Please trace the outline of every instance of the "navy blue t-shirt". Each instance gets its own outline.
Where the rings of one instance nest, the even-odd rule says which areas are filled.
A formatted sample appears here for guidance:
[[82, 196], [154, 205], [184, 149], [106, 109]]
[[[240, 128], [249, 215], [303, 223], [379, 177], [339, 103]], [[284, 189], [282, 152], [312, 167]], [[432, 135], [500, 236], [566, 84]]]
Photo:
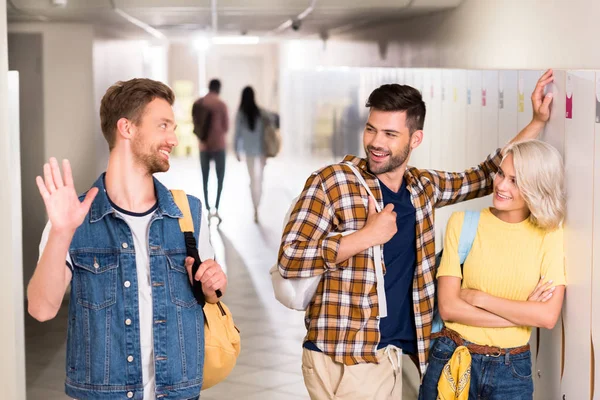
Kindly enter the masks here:
[[[412, 299], [412, 285], [416, 262], [416, 211], [411, 201], [409, 192], [404, 181], [401, 187], [397, 193], [393, 192], [380, 181], [383, 197], [384, 206], [392, 203], [397, 214], [397, 233], [384, 246], [384, 259], [386, 268], [385, 285], [388, 313], [388, 317], [380, 319], [380, 341], [378, 349], [391, 345], [401, 348], [406, 354], [416, 354], [416, 331]], [[315, 351], [321, 351], [313, 342], [307, 341], [302, 347]]]
[[397, 214], [397, 233], [384, 246], [384, 259], [386, 268], [385, 281], [385, 289], [387, 301], [388, 317], [380, 319], [380, 330], [381, 336], [378, 348], [383, 348], [390, 344], [402, 349], [404, 353], [416, 354], [416, 333], [412, 297], [412, 285], [416, 262], [416, 211], [411, 201], [410, 194], [404, 181], [401, 187], [397, 193], [393, 192], [380, 181], [383, 197], [384, 206], [390, 203], [394, 205], [394, 210]]

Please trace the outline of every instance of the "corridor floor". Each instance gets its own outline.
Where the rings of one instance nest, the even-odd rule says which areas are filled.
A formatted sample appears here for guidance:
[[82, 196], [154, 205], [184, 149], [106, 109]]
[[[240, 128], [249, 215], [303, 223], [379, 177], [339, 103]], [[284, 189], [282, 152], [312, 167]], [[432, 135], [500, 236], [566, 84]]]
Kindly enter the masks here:
[[[275, 300], [272, 292], [268, 270], [275, 261], [284, 216], [291, 201], [300, 191], [307, 176], [318, 164], [299, 163], [293, 164], [270, 159], [265, 171], [264, 197], [259, 211], [260, 223], [254, 224], [250, 197], [249, 180], [244, 164], [229, 157], [221, 207], [222, 224], [217, 227], [214, 218], [211, 227], [211, 239], [219, 261], [227, 270], [229, 285], [224, 301], [231, 310], [242, 337], [242, 351], [235, 369], [226, 381], [202, 393], [201, 400], [294, 400], [309, 399], [303, 381], [301, 370], [301, 343], [305, 332], [302, 313], [286, 309]], [[64, 373], [67, 315], [66, 303], [55, 319], [42, 324], [26, 315], [27, 400], [61, 400], [69, 398], [64, 394]], [[201, 198], [202, 188], [199, 164], [196, 158], [172, 159], [172, 168], [167, 174], [160, 174], [159, 179], [171, 188], [180, 188]], [[414, 377], [416, 370], [411, 364], [404, 373], [404, 400], [416, 400], [415, 388], [409, 384], [407, 373]], [[211, 171], [210, 189], [213, 197], [216, 189], [214, 172]], [[410, 362], [405, 358], [405, 366]]]

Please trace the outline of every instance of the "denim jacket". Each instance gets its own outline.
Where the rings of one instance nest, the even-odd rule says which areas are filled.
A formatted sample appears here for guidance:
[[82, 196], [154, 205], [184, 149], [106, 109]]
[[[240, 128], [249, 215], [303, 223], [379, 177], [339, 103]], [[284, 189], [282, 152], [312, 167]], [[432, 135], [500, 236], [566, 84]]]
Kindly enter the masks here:
[[[138, 287], [134, 244], [131, 232], [124, 220], [117, 215], [106, 194], [102, 175], [94, 185], [99, 191], [84, 222], [77, 230], [71, 243], [69, 253], [72, 260], [73, 274], [70, 296], [65, 387], [67, 395], [76, 399], [143, 399], [143, 390], [139, 322]], [[202, 385], [204, 354], [204, 318], [202, 309], [195, 300], [184, 264], [186, 253], [185, 242], [177, 220], [183, 216], [166, 187], [154, 179], [158, 207], [151, 219], [148, 238], [153, 307], [153, 336], [156, 384], [156, 398], [161, 399], [182, 399], [197, 398]], [[201, 204], [197, 198], [188, 195], [197, 241], [201, 218]]]

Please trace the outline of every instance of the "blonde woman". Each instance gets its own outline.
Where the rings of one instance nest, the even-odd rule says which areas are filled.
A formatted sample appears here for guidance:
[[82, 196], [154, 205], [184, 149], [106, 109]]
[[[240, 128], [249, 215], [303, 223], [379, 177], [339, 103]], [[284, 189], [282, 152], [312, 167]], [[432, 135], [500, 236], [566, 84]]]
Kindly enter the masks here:
[[528, 343], [532, 327], [553, 329], [561, 310], [566, 286], [563, 247], [563, 232], [560, 225], [565, 213], [565, 199], [563, 181], [564, 169], [561, 156], [555, 148], [541, 141], [533, 140], [510, 145], [505, 151], [501, 166], [494, 180], [493, 207], [481, 211], [475, 239], [462, 269], [459, 261], [458, 246], [465, 213], [454, 213], [448, 223], [443, 256], [438, 272], [438, 301], [440, 314], [446, 326], [435, 338], [429, 357], [429, 365], [421, 385], [420, 400], [433, 400], [437, 399], [439, 378], [448, 379], [449, 370], [442, 371], [458, 346], [466, 346], [471, 360], [470, 378], [466, 364], [462, 366], [464, 384], [469, 378], [468, 399], [510, 400], [533, 399], [533, 389], [531, 357]]

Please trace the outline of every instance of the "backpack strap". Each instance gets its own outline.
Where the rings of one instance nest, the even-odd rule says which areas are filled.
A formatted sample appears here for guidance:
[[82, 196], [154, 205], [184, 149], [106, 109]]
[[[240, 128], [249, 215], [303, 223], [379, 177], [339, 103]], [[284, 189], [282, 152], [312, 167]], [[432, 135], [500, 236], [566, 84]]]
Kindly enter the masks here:
[[191, 212], [189, 205], [188, 199], [186, 193], [182, 190], [171, 190], [174, 200], [176, 204], [182, 213], [184, 217], [179, 219], [179, 223], [181, 231], [185, 233], [188, 232], [194, 233], [194, 227]]
[[[188, 199], [186, 193], [181, 190], [171, 190], [171, 193], [176, 204], [184, 216], [179, 219], [180, 228], [183, 233], [185, 238], [186, 250], [187, 256], [194, 258], [194, 263], [192, 269], [192, 274], [194, 277], [202, 262], [199, 255], [196, 240], [194, 234], [194, 225]], [[202, 290], [202, 286], [201, 282], [194, 280], [193, 288], [194, 295], [198, 303], [202, 306], [204, 306], [206, 302], [204, 294]], [[217, 289], [216, 293], [217, 297], [221, 297], [221, 291]]]
[[[383, 268], [382, 263], [382, 246], [377, 245], [373, 247], [374, 259], [376, 274], [377, 291], [379, 307], [379, 317], [383, 318], [387, 317], [387, 301], [385, 292]], [[342, 163], [346, 165], [350, 168], [361, 184], [366, 190], [368, 194], [372, 199], [375, 205], [377, 212], [381, 212], [381, 208], [377, 200], [359, 171], [356, 166], [348, 162]]]
[[377, 200], [370, 189], [368, 185], [361, 174], [358, 170], [355, 165], [349, 162], [344, 162], [343, 164], [347, 165], [352, 171], [362, 185], [366, 190], [368, 194], [372, 199], [374, 201], [377, 212], [381, 212], [381, 208], [378, 201]]
[[476, 236], [480, 215], [480, 211], [466, 211], [465, 214], [460, 237], [458, 251], [461, 266], [464, 263], [471, 249], [473, 243]]

